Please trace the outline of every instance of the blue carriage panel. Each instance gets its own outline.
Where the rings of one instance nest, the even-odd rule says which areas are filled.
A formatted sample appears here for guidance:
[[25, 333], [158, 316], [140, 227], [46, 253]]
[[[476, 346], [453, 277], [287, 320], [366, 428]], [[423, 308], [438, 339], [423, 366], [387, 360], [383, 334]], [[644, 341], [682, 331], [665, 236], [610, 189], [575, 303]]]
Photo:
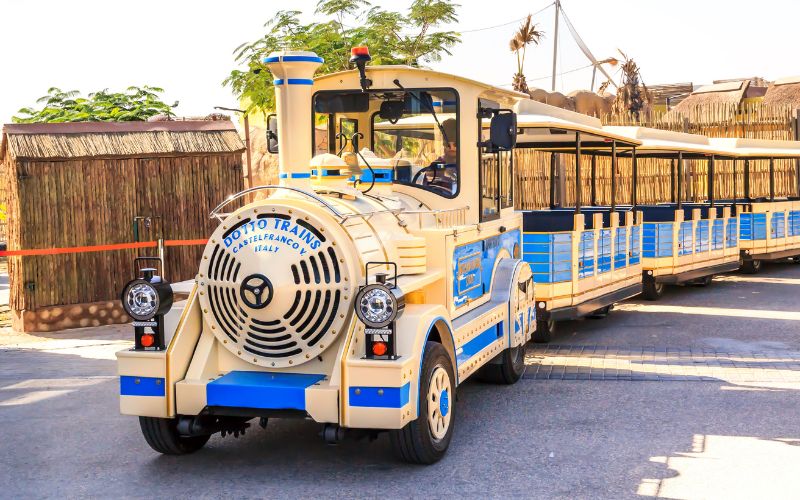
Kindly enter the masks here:
[[679, 241], [678, 243], [679, 247], [678, 256], [690, 255], [694, 252], [694, 242], [692, 228], [692, 221], [685, 221], [681, 223], [679, 230]]
[[523, 235], [523, 259], [531, 265], [534, 282], [547, 284], [571, 280], [572, 261], [571, 234], [567, 233], [537, 233], [533, 234], [528, 233]]
[[767, 236], [767, 214], [763, 213], [757, 213], [753, 215], [751, 239], [754, 240], [765, 240]]
[[641, 250], [641, 245], [640, 236], [641, 226], [633, 226], [631, 229], [631, 237], [629, 245], [629, 265], [635, 265], [640, 262]]
[[739, 233], [740, 240], [749, 241], [753, 239], [752, 234], [753, 214], [749, 213], [744, 213], [739, 216], [740, 221], [739, 228], [740, 232]]
[[725, 245], [725, 219], [716, 219], [714, 221], [712, 235], [712, 241], [711, 246], [712, 250], [716, 250], [723, 249]]
[[727, 237], [726, 239], [728, 248], [736, 247], [738, 243], [737, 239], [738, 235], [737, 218], [734, 217], [727, 219]]
[[773, 212], [771, 216], [771, 238], [785, 238], [785, 212], [781, 211], [779, 212]]
[[656, 257], [656, 251], [658, 244], [658, 231], [657, 233], [658, 224], [652, 223], [645, 223], [643, 226], [643, 236], [642, 240], [643, 252], [643, 256], [647, 258], [652, 258]]
[[617, 227], [616, 231], [614, 249], [614, 264], [616, 268], [623, 268], [627, 266], [627, 246], [626, 244], [627, 228], [623, 227]]
[[594, 231], [584, 231], [581, 235], [579, 262], [579, 278], [584, 278], [594, 275]]
[[800, 236], [800, 211], [789, 211], [789, 223], [788, 232], [789, 236]]
[[602, 229], [600, 233], [598, 244], [598, 254], [597, 265], [598, 273], [603, 273], [611, 271], [611, 254], [612, 250], [611, 245], [611, 229]]
[[709, 247], [709, 220], [701, 220], [697, 222], [696, 232], [695, 253], [708, 251]]

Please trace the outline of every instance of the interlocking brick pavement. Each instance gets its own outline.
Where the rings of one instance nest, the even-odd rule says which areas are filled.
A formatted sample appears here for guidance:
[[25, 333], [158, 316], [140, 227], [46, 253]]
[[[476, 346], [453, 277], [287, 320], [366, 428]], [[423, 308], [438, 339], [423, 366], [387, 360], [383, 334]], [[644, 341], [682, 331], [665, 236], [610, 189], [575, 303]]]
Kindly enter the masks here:
[[530, 379], [553, 380], [617, 380], [640, 381], [710, 381], [747, 382], [783, 382], [800, 383], [800, 352], [720, 352], [710, 349], [670, 347], [629, 347], [625, 348], [598, 346], [543, 345], [530, 348], [526, 356], [527, 371], [524, 377]]

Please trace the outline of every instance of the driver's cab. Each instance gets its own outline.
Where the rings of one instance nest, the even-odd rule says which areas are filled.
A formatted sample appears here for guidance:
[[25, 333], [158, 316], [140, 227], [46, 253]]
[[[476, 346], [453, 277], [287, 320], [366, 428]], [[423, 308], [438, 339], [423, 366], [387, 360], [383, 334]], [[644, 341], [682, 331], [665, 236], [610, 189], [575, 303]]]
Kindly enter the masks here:
[[360, 190], [412, 200], [415, 208], [433, 210], [464, 209], [463, 225], [489, 223], [513, 214], [513, 147], [516, 130], [510, 109], [523, 95], [470, 80], [428, 70], [401, 66], [370, 66], [365, 73], [372, 85], [362, 90], [359, 71], [350, 71], [317, 77], [314, 81], [312, 100], [313, 155], [312, 179], [319, 183], [332, 180], [345, 181]]

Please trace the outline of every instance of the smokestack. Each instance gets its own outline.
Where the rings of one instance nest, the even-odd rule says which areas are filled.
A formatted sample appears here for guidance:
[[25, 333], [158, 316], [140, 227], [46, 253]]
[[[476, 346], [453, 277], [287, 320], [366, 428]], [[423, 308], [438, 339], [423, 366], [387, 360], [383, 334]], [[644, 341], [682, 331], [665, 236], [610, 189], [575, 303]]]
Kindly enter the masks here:
[[323, 63], [323, 59], [312, 52], [300, 51], [281, 51], [271, 53], [264, 61], [274, 78], [276, 102], [276, 112], [278, 121], [279, 165], [280, 185], [305, 188], [310, 185], [310, 163], [314, 138], [313, 136], [311, 98], [314, 72]]

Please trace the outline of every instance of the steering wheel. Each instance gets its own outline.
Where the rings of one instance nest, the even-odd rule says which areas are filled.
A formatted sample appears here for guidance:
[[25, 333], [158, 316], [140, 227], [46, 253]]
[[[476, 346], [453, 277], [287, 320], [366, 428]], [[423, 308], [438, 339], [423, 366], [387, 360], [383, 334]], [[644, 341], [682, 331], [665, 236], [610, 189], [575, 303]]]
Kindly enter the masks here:
[[428, 172], [433, 172], [432, 178], [428, 181], [427, 177], [423, 177], [423, 181], [422, 185], [426, 186], [436, 180], [437, 174], [437, 170], [436, 165], [430, 165], [421, 169], [416, 173], [412, 179], [412, 183], [416, 184], [420, 177], [421, 176]]

